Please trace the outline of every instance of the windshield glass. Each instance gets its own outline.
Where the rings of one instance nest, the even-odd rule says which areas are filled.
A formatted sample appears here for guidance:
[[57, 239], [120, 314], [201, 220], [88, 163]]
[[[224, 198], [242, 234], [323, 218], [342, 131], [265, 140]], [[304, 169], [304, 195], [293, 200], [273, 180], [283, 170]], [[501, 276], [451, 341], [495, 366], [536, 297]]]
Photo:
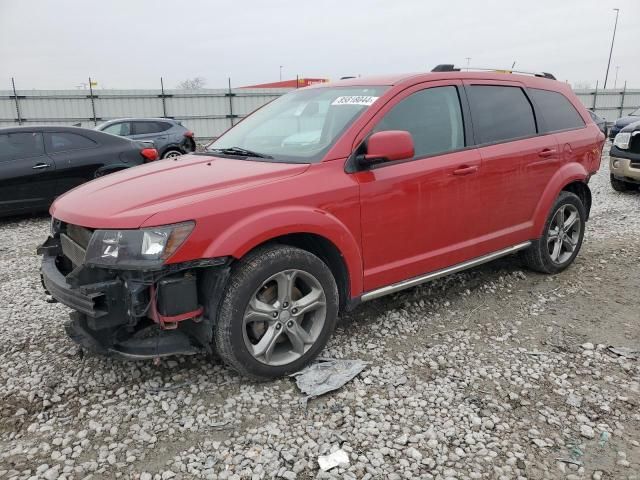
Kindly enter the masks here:
[[262, 108], [235, 126], [214, 142], [207, 146], [206, 150], [212, 152], [226, 150], [221, 153], [241, 156], [241, 149], [249, 157], [252, 152], [257, 156], [272, 157], [273, 161], [311, 163], [320, 161], [344, 130], [365, 110], [376, 101], [388, 87], [376, 86], [374, 87], [351, 87], [317, 88], [297, 90], [282, 96]]

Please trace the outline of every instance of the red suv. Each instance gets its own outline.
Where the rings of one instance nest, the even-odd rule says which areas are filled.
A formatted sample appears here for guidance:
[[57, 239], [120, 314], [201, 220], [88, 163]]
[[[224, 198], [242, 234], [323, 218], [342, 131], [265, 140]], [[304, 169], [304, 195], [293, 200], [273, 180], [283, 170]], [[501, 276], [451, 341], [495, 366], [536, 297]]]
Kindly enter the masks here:
[[591, 204], [588, 180], [598, 170], [604, 136], [569, 87], [547, 74], [531, 76], [501, 72], [462, 72], [443, 66], [433, 73], [352, 79], [300, 89], [280, 97], [243, 120], [208, 147], [208, 151], [155, 162], [97, 179], [60, 197], [51, 208], [51, 235], [38, 251], [43, 254], [42, 275], [45, 288], [55, 298], [74, 310], [66, 327], [70, 336], [85, 348], [135, 359], [216, 351], [229, 366], [250, 377], [275, 377], [295, 371], [318, 355], [331, 335], [339, 310], [519, 251], [528, 266], [540, 272], [558, 273], [571, 264], [580, 249]]

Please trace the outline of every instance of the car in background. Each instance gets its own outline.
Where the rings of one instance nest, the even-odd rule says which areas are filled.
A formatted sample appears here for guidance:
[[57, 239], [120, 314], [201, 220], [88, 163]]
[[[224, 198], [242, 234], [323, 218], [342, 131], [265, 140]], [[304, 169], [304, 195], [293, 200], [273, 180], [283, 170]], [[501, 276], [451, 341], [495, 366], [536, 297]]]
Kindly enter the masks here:
[[0, 130], [0, 216], [35, 212], [47, 209], [56, 197], [81, 184], [100, 176], [158, 159], [158, 152], [145, 143], [133, 141], [93, 130], [74, 127], [59, 126], [6, 127]]
[[610, 129], [609, 134], [609, 138], [613, 140], [620, 131], [625, 127], [630, 124], [640, 121], [640, 108], [631, 113], [630, 115], [619, 118]]
[[596, 124], [600, 129], [603, 134], [607, 137], [608, 129], [606, 120], [598, 115], [593, 111], [592, 110], [588, 110], [588, 112], [591, 117]]
[[96, 130], [135, 140], [153, 141], [160, 157], [164, 159], [178, 156], [196, 151], [196, 146], [193, 133], [176, 120], [164, 118], [127, 118], [110, 120], [97, 126]]
[[623, 128], [616, 136], [613, 144], [610, 150], [610, 178], [611, 184], [614, 190], [621, 192], [632, 190], [637, 190], [640, 186], [640, 120]]

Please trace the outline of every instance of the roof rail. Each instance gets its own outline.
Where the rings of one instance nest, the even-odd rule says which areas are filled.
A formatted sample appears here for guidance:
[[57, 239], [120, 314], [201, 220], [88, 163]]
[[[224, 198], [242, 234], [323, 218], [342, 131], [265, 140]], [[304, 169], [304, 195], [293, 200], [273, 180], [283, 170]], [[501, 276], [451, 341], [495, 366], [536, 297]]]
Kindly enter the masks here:
[[[546, 72], [535, 72], [523, 71], [508, 69], [483, 68], [471, 67], [465, 67], [465, 70], [494, 72], [505, 73], [512, 73], [530, 75], [542, 78], [548, 78], [546, 79], [556, 80], [556, 77], [550, 73]], [[462, 68], [457, 68], [452, 64], [439, 64], [430, 71], [435, 72], [439, 72], [460, 71]]]

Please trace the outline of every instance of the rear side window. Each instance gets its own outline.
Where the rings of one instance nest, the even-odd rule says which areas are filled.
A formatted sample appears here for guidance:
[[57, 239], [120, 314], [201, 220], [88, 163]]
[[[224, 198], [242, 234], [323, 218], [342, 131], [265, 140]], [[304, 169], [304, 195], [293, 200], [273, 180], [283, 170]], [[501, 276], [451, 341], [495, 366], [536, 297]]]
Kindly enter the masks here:
[[169, 129], [172, 126], [168, 123], [164, 122], [153, 122], [134, 122], [134, 134], [145, 134], [158, 133]]
[[0, 134], [0, 161], [13, 160], [38, 156], [44, 153], [42, 134], [35, 132], [20, 132], [18, 133], [12, 133]]
[[584, 121], [575, 108], [565, 96], [557, 92], [538, 89], [529, 89], [529, 93], [544, 121], [544, 131], [549, 132], [580, 128], [585, 125]]
[[46, 134], [47, 140], [47, 150], [52, 153], [81, 149], [92, 148], [98, 145], [97, 143], [90, 139], [82, 135], [66, 132], [54, 132]]
[[472, 85], [467, 90], [473, 123], [478, 142], [484, 144], [505, 141], [536, 135], [536, 124], [533, 109], [528, 99], [521, 88], [508, 86]]
[[408, 131], [413, 137], [416, 158], [456, 150], [464, 147], [464, 130], [460, 103], [456, 87], [450, 86], [430, 88], [416, 92], [401, 101], [388, 112], [375, 128], [373, 132], [393, 130], [401, 130]]

